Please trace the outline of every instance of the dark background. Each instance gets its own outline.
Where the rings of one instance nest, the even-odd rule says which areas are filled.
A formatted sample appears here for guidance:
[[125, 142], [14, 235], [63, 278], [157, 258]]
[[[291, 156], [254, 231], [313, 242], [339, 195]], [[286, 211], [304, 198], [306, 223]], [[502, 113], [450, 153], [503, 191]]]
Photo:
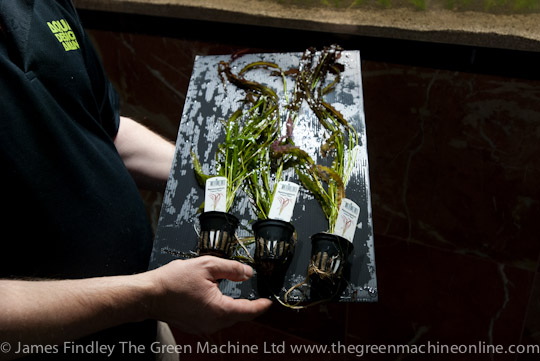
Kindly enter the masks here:
[[[291, 345], [340, 343], [349, 345], [431, 344], [540, 344], [540, 280], [538, 276], [540, 249], [540, 202], [538, 180], [540, 176], [540, 54], [516, 51], [300, 31], [163, 18], [81, 11], [81, 17], [100, 53], [107, 71], [121, 96], [123, 113], [133, 117], [173, 140], [176, 136], [195, 55], [227, 54], [246, 49], [251, 52], [302, 51], [311, 45], [318, 48], [335, 43], [349, 50], [361, 50], [379, 300], [376, 304], [329, 304], [294, 312], [277, 305], [256, 321], [241, 324], [206, 338], [190, 336], [174, 330], [178, 343], [183, 345], [209, 341], [218, 344], [228, 342], [260, 346], [258, 355], [185, 355], [184, 359], [279, 359], [281, 355], [262, 354], [263, 342]], [[366, 360], [537, 360], [540, 355], [460, 355], [370, 354], [360, 358]], [[305, 353], [289, 357], [294, 360], [329, 360], [360, 359], [354, 355]], [[160, 211], [161, 194], [142, 192], [155, 226]]]

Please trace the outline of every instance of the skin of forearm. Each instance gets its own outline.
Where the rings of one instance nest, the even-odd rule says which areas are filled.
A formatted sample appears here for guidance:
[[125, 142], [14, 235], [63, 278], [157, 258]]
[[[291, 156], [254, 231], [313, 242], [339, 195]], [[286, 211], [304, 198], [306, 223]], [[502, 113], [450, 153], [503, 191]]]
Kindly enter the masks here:
[[114, 142], [116, 147], [128, 170], [131, 174], [139, 187], [149, 190], [162, 191], [166, 184], [174, 156], [175, 146], [172, 142], [160, 136], [141, 124], [127, 117], [121, 116], [119, 129]]
[[[48, 281], [0, 280], [0, 341], [11, 343], [51, 345], [73, 340], [116, 325], [150, 319], [160, 320], [168, 323], [182, 331], [198, 334], [209, 334], [240, 321], [248, 321], [266, 311], [272, 304], [271, 300], [262, 298], [256, 300], [236, 299], [223, 295], [218, 286], [218, 280], [223, 279], [239, 282], [249, 279], [253, 274], [253, 268], [238, 262], [210, 256], [204, 256], [186, 260], [175, 260], [157, 269], [134, 275], [74, 280]], [[18, 355], [0, 353], [1, 359]]]
[[13, 345], [19, 342], [23, 344], [57, 344], [67, 340], [74, 340], [103, 329], [129, 322], [140, 321], [148, 318], [150, 304], [155, 287], [145, 274], [131, 276], [123, 276], [77, 280], [68, 280], [50, 281], [0, 280], [0, 339]]

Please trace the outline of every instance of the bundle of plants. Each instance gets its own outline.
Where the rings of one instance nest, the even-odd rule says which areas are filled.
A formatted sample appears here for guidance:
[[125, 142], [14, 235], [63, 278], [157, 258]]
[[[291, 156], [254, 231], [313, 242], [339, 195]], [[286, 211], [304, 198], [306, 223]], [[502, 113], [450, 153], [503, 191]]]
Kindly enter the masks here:
[[209, 254], [227, 258], [231, 258], [238, 244], [238, 240], [236, 236], [236, 230], [239, 224], [237, 217], [230, 213], [236, 195], [241, 188], [245, 179], [250, 177], [256, 170], [251, 167], [252, 161], [259, 149], [256, 137], [256, 129], [250, 126], [243, 127], [240, 120], [244, 112], [239, 108], [228, 120], [222, 122], [225, 132], [225, 139], [218, 146], [215, 156], [215, 174], [209, 175], [204, 173], [196, 154], [192, 152], [192, 157], [196, 179], [201, 186], [205, 188], [204, 210], [199, 217], [201, 231], [199, 235], [198, 248], [198, 255]]
[[[285, 304], [294, 291], [302, 290], [303, 295], [295, 303], [300, 304], [309, 290], [311, 299], [329, 300], [340, 292], [343, 271], [353, 247], [352, 237], [344, 237], [346, 231], [354, 232], [352, 225], [356, 221], [350, 218], [342, 219], [338, 217], [345, 195], [345, 191], [355, 162], [358, 140], [356, 130], [352, 127], [338, 110], [325, 100], [325, 96], [334, 90], [340, 79], [344, 66], [338, 62], [342, 49], [338, 46], [334, 45], [319, 52], [312, 48], [306, 50], [303, 55], [296, 75], [294, 97], [289, 108], [296, 112], [305, 101], [316, 117], [325, 133], [325, 137], [320, 147], [321, 164], [317, 164], [306, 152], [295, 146], [291, 136], [280, 140], [274, 147], [280, 151], [296, 155], [293, 160], [296, 173], [302, 185], [312, 194], [319, 204], [328, 222], [328, 230], [315, 232], [311, 237], [312, 243], [311, 261], [308, 267], [306, 279], [288, 290], [285, 295]], [[347, 205], [355, 203], [348, 200]]]
[[221, 62], [220, 67], [220, 74], [231, 83], [244, 90], [246, 94], [243, 103], [247, 109], [242, 121], [246, 129], [252, 129], [259, 148], [257, 153], [250, 160], [250, 168], [258, 170], [245, 179], [244, 190], [250, 199], [253, 211], [257, 215], [257, 219], [252, 226], [255, 242], [254, 262], [260, 279], [271, 289], [276, 285], [280, 285], [282, 276], [294, 252], [296, 240], [295, 229], [290, 221], [299, 186], [293, 183], [282, 181], [283, 172], [287, 169], [286, 165], [287, 155], [279, 155], [273, 152], [271, 147], [281, 136], [283, 124], [279, 103], [279, 99], [275, 91], [268, 86], [247, 79], [248, 73], [255, 70], [264, 71], [269, 71], [268, 76], [278, 76], [282, 78], [286, 97], [286, 74], [277, 64], [269, 62], [253, 62], [246, 65], [236, 75], [231, 71], [231, 62]]

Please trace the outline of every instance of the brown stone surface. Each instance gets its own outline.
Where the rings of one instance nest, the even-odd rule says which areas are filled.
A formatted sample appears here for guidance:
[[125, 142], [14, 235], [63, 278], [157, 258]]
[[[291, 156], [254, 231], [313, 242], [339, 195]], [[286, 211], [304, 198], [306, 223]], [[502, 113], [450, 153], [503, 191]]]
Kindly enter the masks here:
[[534, 51], [540, 51], [540, 13], [497, 14], [475, 11], [455, 11], [434, 7], [425, 10], [403, 7], [387, 8], [353, 7], [349, 8], [296, 6], [281, 2], [257, 0], [80, 0], [74, 0], [78, 8], [86, 9], [214, 21], [253, 25], [260, 25], [283, 28], [322, 31], [326, 32], [459, 44]]

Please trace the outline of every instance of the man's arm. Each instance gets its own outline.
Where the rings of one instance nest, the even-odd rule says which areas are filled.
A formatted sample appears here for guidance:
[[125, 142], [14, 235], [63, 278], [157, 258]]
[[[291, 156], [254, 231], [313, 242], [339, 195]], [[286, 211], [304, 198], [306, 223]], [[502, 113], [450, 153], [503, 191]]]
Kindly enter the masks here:
[[167, 181], [174, 156], [175, 147], [174, 144], [158, 135], [139, 123], [129, 118], [121, 116], [119, 129], [114, 142], [116, 147], [126, 166], [138, 185], [142, 188], [150, 190], [162, 191], [165, 187]]
[[51, 345], [79, 338], [98, 331], [124, 323], [152, 319], [164, 321], [183, 331], [198, 334], [208, 334], [238, 322], [252, 319], [269, 308], [272, 302], [266, 298], [253, 301], [231, 298], [222, 294], [217, 283], [219, 279], [229, 279], [235, 281], [244, 281], [252, 276], [252, 268], [238, 262], [207, 256], [188, 260], [176, 260], [158, 269], [135, 275], [98, 278], [79, 280], [43, 281], [0, 280], [0, 341], [11, 345], [12, 353], [0, 353], [0, 359], [10, 359], [25, 355], [14, 354], [19, 342], [24, 345]]

